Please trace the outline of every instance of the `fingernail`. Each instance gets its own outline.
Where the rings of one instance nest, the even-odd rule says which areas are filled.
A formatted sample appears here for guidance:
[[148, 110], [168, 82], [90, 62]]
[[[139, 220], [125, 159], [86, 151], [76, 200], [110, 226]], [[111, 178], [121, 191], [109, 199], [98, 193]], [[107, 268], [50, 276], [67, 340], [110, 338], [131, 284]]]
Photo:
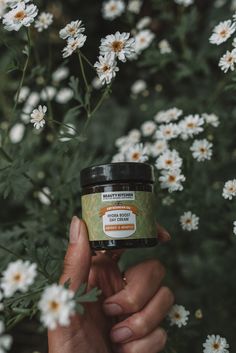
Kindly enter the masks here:
[[133, 333], [128, 327], [124, 327], [116, 329], [111, 332], [111, 337], [114, 342], [121, 342], [126, 340], [132, 337]]
[[104, 304], [104, 310], [106, 314], [111, 315], [119, 315], [123, 313], [123, 310], [121, 306], [117, 304], [113, 303], [109, 304]]
[[73, 216], [70, 227], [70, 231], [69, 233], [70, 239], [70, 243], [73, 244], [77, 243], [79, 238], [80, 228], [80, 226], [81, 222], [79, 218], [75, 216]]

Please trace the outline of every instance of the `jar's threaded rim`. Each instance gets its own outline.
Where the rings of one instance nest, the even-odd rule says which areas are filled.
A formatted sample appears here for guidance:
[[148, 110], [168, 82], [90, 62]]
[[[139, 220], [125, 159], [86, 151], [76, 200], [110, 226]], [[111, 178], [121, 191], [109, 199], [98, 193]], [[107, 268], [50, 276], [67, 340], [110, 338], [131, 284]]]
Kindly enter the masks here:
[[91, 166], [82, 170], [80, 174], [81, 187], [109, 182], [134, 182], [155, 183], [155, 175], [153, 166], [147, 163], [123, 162], [116, 162], [118, 163], [113, 163]]

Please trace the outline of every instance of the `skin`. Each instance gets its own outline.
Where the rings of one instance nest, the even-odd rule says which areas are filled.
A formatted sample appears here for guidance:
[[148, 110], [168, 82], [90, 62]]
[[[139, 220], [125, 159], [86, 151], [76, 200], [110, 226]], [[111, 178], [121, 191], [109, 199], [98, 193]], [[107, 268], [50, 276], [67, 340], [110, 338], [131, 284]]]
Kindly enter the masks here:
[[[88, 283], [88, 290], [96, 286], [102, 290], [102, 294], [97, 302], [86, 304], [84, 315], [76, 315], [71, 318], [71, 323], [69, 327], [59, 327], [55, 330], [48, 332], [49, 353], [141, 353], [145, 352], [156, 353], [163, 351], [167, 338], [166, 332], [159, 326], [174, 303], [174, 297], [170, 289], [161, 285], [166, 269], [156, 260], [149, 260], [128, 269], [125, 274], [125, 282], [117, 264], [118, 257], [123, 251], [115, 251], [106, 253], [98, 252], [96, 256], [92, 256], [89, 244], [87, 230], [84, 222], [73, 216], [70, 228], [70, 241], [64, 263], [64, 270], [60, 280], [63, 285], [70, 278], [70, 289], [76, 291], [82, 283]], [[157, 232], [160, 241], [170, 241], [170, 236], [162, 227], [158, 226]]]

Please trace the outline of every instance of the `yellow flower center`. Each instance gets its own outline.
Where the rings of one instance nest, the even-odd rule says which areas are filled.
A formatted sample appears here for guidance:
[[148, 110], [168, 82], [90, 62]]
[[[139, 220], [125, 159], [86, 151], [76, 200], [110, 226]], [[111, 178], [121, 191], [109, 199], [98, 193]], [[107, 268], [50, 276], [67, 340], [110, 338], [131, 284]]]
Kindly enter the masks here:
[[123, 49], [124, 45], [125, 44], [121, 41], [114, 41], [112, 44], [112, 48], [114, 52], [119, 52]]
[[20, 281], [22, 277], [23, 276], [19, 273], [15, 273], [13, 277], [14, 282], [20, 282]]
[[135, 151], [132, 155], [132, 159], [135, 160], [139, 160], [140, 156], [140, 153], [136, 152]]
[[26, 13], [22, 10], [20, 11], [18, 11], [14, 16], [15, 20], [20, 21], [22, 20], [26, 17]]
[[220, 36], [224, 38], [227, 36], [228, 33], [225, 29], [220, 32]]
[[57, 311], [59, 307], [60, 306], [58, 302], [54, 300], [52, 300], [49, 304], [50, 309], [53, 311]]
[[175, 313], [174, 315], [175, 319], [179, 320], [181, 317], [179, 313]]
[[176, 181], [176, 177], [173, 175], [169, 175], [168, 180], [170, 182], [175, 182]]
[[217, 350], [218, 348], [219, 350], [220, 346], [218, 343], [214, 343], [212, 347], [213, 347], [213, 349]]
[[102, 69], [103, 72], [105, 72], [109, 71], [110, 67], [109, 65], [104, 65]]

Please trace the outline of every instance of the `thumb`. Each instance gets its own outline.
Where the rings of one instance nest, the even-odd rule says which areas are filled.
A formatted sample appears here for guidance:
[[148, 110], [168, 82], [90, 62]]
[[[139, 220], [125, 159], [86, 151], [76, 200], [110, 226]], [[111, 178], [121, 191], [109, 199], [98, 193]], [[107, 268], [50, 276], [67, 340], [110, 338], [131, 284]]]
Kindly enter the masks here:
[[60, 284], [63, 284], [69, 280], [70, 281], [69, 286], [70, 290], [76, 291], [82, 283], [87, 282], [90, 268], [91, 258], [91, 252], [89, 244], [87, 229], [85, 223], [81, 220], [78, 217], [74, 216], [71, 222], [69, 236], [70, 236], [70, 240], [64, 261], [64, 266], [63, 273], [60, 279]]

